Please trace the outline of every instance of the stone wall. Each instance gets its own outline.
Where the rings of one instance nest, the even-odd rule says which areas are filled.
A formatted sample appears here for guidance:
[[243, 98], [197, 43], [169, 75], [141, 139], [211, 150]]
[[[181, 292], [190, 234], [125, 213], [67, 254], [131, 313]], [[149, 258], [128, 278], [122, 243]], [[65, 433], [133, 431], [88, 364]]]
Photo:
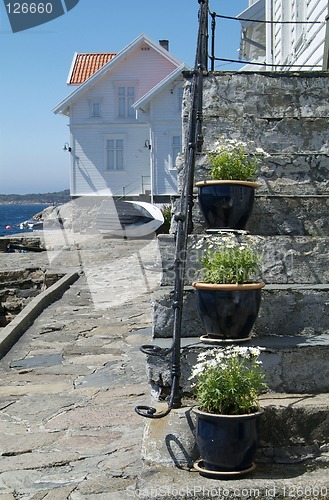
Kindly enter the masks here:
[[[251, 217], [246, 228], [249, 233], [240, 234], [241, 241], [254, 240], [263, 255], [262, 277], [267, 285], [262, 291], [262, 301], [258, 317], [252, 331], [252, 343], [264, 348], [263, 356], [271, 389], [280, 392], [329, 392], [329, 385], [324, 381], [329, 361], [329, 256], [328, 252], [329, 236], [329, 128], [328, 73], [234, 73], [222, 72], [204, 76], [203, 132], [204, 138], [203, 152], [196, 157], [196, 181], [209, 178], [209, 166], [206, 153], [222, 135], [263, 149], [271, 155], [261, 163], [258, 181], [260, 185]], [[196, 188], [193, 211], [193, 234], [189, 235], [182, 320], [182, 341], [191, 355], [191, 345], [196, 352], [205, 348], [199, 338], [205, 333], [197, 309], [195, 289], [191, 287], [198, 265], [196, 248], [202, 248], [206, 225], [198, 206]], [[153, 334], [155, 344], [161, 347], [169, 347], [173, 331], [173, 304], [175, 239], [173, 235], [159, 237], [159, 243], [163, 272], [160, 288], [153, 299]], [[156, 395], [166, 394], [170, 385], [170, 359], [148, 356], [149, 381]], [[190, 391], [188, 377], [195, 359], [184, 354], [182, 358], [181, 388], [183, 393]], [[189, 82], [184, 97], [184, 129], [186, 134], [189, 109]], [[181, 157], [177, 163], [179, 186], [183, 183], [183, 165]]]
[[[281, 207], [279, 202], [282, 196], [287, 196], [284, 203], [289, 203], [297, 213], [296, 220], [300, 214], [300, 205], [307, 205], [306, 210], [313, 211], [310, 205], [314, 198], [326, 205], [327, 200], [320, 199], [329, 194], [329, 128], [328, 73], [316, 72], [283, 73], [239, 72], [218, 72], [204, 77], [203, 112], [203, 133], [204, 137], [203, 152], [196, 157], [196, 181], [208, 178], [209, 167], [206, 152], [212, 149], [215, 141], [222, 135], [262, 148], [272, 156], [263, 159], [258, 180], [261, 186], [257, 191], [257, 195], [261, 198], [258, 204], [259, 211], [253, 214], [254, 219], [250, 221], [252, 232], [256, 234], [263, 234], [254, 225], [259, 223], [264, 210], [270, 217], [272, 227], [280, 217]], [[322, 225], [327, 221], [326, 216], [320, 215], [315, 228], [306, 223], [298, 222], [300, 234], [320, 234]], [[184, 102], [184, 121], [185, 135], [189, 110], [189, 84], [187, 84]], [[201, 231], [204, 223], [196, 205], [194, 216], [195, 227]], [[279, 231], [288, 234], [297, 226], [294, 219], [292, 229], [285, 223], [280, 222]], [[177, 162], [179, 186], [182, 185], [183, 163]], [[277, 208], [271, 202], [271, 214], [269, 214], [268, 201], [270, 195]], [[291, 197], [299, 197], [297, 202]]]
[[41, 292], [56, 282], [62, 275], [53, 274], [41, 269], [35, 268], [31, 268], [23, 270], [9, 270], [0, 272], [0, 327], [4, 327], [36, 296]]

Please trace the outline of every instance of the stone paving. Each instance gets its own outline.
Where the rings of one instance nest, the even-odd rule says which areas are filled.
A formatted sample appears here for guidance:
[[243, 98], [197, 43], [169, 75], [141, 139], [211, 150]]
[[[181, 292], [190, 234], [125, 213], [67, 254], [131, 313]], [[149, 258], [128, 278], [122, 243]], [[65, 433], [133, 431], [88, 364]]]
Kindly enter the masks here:
[[141, 445], [145, 420], [135, 413], [134, 407], [139, 404], [148, 404], [150, 399], [145, 366], [145, 357], [139, 350], [140, 344], [150, 343], [151, 305], [150, 300], [160, 278], [156, 265], [157, 249], [155, 241], [91, 240], [84, 249], [52, 252], [0, 254], [0, 270], [33, 267], [67, 270], [80, 269], [82, 275], [59, 300], [47, 308], [0, 362], [0, 426], [2, 437], [0, 444], [0, 500], [19, 499], [29, 500], [58, 499], [119, 499], [130, 498], [141, 469]]

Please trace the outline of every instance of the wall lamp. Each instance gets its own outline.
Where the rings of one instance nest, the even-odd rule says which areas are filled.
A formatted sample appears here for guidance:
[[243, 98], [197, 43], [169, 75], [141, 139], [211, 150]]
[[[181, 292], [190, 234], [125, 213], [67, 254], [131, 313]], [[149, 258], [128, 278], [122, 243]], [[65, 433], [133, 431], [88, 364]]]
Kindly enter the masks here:
[[66, 151], [71, 152], [72, 149], [67, 142], [64, 144], [63, 150]]
[[151, 149], [151, 145], [149, 140], [145, 140], [144, 147], [149, 149], [150, 151]]

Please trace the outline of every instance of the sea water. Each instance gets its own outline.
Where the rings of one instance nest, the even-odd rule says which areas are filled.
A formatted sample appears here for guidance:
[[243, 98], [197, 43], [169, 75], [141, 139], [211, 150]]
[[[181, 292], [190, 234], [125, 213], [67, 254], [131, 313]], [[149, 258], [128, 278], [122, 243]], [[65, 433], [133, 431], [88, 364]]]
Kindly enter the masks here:
[[20, 229], [20, 223], [30, 219], [35, 215], [43, 210], [49, 206], [49, 204], [0, 204], [0, 237], [7, 236], [14, 234], [28, 232], [32, 231], [28, 229]]

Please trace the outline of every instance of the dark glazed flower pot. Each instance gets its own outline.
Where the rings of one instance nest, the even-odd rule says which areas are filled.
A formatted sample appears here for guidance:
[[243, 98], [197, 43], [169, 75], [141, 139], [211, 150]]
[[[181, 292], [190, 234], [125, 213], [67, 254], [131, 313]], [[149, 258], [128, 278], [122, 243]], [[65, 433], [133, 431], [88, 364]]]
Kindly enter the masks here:
[[255, 413], [240, 415], [217, 415], [204, 412], [197, 409], [193, 409], [196, 415], [196, 439], [204, 469], [208, 471], [231, 472], [251, 471], [257, 451], [259, 436], [261, 411]]
[[257, 183], [242, 181], [210, 181], [197, 182], [199, 206], [204, 217], [208, 228], [215, 229], [234, 229], [243, 230], [251, 214], [253, 206], [255, 188], [260, 187]]
[[199, 314], [209, 339], [237, 340], [248, 339], [252, 328], [258, 315], [261, 299], [261, 289], [265, 286], [264, 282], [252, 283], [237, 285], [213, 284], [197, 282], [193, 284], [197, 291], [197, 302]]

